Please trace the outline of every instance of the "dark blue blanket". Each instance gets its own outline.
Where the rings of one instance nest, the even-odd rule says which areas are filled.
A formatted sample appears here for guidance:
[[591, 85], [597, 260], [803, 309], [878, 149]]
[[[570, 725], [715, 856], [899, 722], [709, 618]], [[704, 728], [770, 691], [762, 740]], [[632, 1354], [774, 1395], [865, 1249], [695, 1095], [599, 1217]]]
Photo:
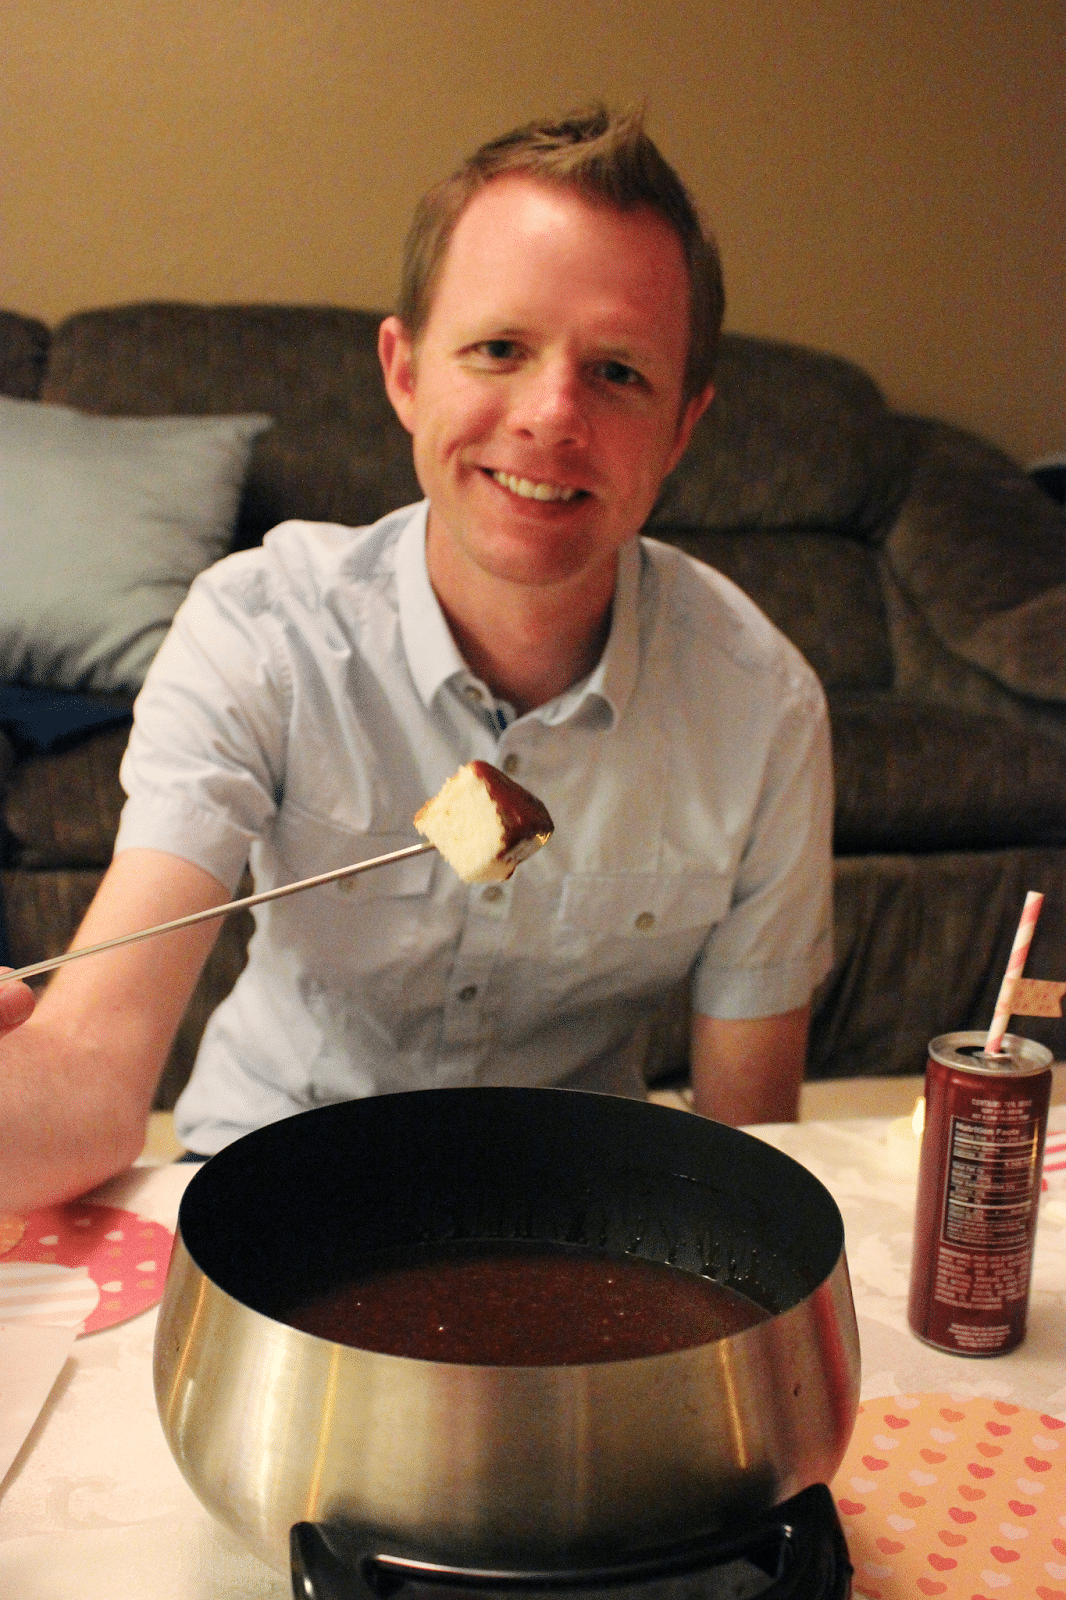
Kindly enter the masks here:
[[96, 695], [28, 686], [0, 684], [0, 727], [19, 751], [45, 752], [88, 732], [129, 721], [131, 716], [130, 700], [115, 696]]

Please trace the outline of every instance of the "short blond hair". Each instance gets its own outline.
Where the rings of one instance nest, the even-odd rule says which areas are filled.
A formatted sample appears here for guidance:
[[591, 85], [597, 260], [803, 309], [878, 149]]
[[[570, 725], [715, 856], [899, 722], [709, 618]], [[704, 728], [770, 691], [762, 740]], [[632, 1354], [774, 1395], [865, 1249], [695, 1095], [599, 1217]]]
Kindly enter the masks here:
[[684, 385], [685, 401], [701, 394], [711, 380], [724, 312], [724, 290], [720, 258], [715, 240], [704, 231], [696, 208], [680, 178], [645, 131], [642, 107], [614, 114], [599, 104], [556, 119], [531, 122], [480, 147], [455, 173], [430, 189], [417, 205], [405, 243], [397, 314], [414, 343], [426, 325], [452, 233], [470, 200], [487, 184], [502, 175], [519, 174], [573, 189], [584, 196], [622, 210], [649, 209], [663, 218], [677, 236], [684, 253], [690, 282], [690, 326]]

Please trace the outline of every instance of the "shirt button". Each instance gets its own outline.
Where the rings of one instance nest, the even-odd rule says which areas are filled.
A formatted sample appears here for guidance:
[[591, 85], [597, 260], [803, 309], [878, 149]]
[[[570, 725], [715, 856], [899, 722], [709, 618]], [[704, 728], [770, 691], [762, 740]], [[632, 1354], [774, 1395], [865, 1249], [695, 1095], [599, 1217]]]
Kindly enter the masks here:
[[504, 890], [498, 885], [492, 885], [484, 890], [482, 898], [485, 902], [492, 903], [498, 902], [503, 896]]
[[641, 931], [648, 931], [654, 927], [656, 919], [653, 913], [649, 911], [644, 911], [635, 918], [635, 927]]
[[473, 1000], [476, 996], [478, 991], [476, 985], [467, 985], [458, 991], [457, 998], [462, 1002], [468, 1002]]
[[470, 700], [477, 703], [481, 703], [484, 698], [482, 691], [476, 684], [468, 683], [463, 690], [464, 695]]
[[513, 753], [509, 753], [505, 757], [502, 764], [503, 769], [508, 775], [512, 775], [518, 770], [519, 764], [519, 758], [517, 754]]

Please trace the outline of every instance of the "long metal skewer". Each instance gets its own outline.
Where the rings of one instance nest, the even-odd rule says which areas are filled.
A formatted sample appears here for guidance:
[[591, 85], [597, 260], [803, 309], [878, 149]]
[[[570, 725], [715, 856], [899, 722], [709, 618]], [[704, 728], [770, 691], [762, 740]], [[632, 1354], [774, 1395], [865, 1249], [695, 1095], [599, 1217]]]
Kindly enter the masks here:
[[378, 867], [429, 852], [436, 847], [426, 841], [374, 858], [352, 864], [311, 877], [192, 913], [168, 922], [87, 946], [70, 950], [63, 954], [8, 972], [0, 973], [0, 983], [23, 979], [47, 972], [69, 961], [184, 928], [347, 877]]

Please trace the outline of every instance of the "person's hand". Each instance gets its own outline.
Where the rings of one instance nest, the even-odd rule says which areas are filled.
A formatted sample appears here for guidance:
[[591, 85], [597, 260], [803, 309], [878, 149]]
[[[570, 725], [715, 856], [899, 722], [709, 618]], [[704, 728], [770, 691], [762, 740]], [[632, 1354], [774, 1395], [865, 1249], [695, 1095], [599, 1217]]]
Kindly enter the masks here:
[[[21, 982], [0, 983], [0, 1037], [12, 1031], [26, 1021], [32, 1013], [36, 1003], [33, 991], [25, 984]], [[2, 967], [0, 974], [13, 969]]]

